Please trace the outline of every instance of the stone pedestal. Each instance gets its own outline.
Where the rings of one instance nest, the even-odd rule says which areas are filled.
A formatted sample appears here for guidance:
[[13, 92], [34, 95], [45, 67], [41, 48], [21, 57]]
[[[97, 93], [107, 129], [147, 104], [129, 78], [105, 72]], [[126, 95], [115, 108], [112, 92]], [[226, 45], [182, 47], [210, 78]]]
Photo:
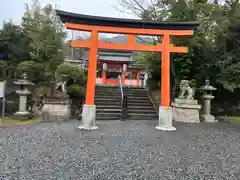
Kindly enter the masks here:
[[19, 110], [15, 113], [14, 114], [12, 117], [14, 119], [29, 119], [29, 117], [31, 113], [28, 111], [27, 110], [27, 96], [32, 92], [29, 92], [29, 91], [25, 89], [26, 90], [17, 90], [16, 93], [19, 94], [20, 97], [19, 102]]
[[200, 121], [199, 114], [200, 108], [201, 110], [201, 105], [198, 105], [198, 104], [197, 100], [179, 99], [174, 99], [176, 100], [172, 103], [173, 109], [173, 120], [181, 122], [192, 123], [199, 123]]
[[166, 131], [175, 131], [176, 129], [176, 128], [172, 126], [172, 108], [170, 107], [166, 107], [160, 106], [159, 109], [159, 123], [155, 128], [159, 130]]
[[82, 114], [82, 118], [81, 123], [78, 128], [81, 129], [91, 130], [98, 129], [98, 127], [96, 125], [96, 106], [94, 105], [90, 105], [84, 104], [83, 107]]
[[70, 116], [70, 104], [69, 97], [66, 95], [62, 95], [64, 96], [56, 96], [46, 97], [44, 100], [44, 105], [42, 109], [42, 117], [44, 121], [59, 121], [68, 119]]

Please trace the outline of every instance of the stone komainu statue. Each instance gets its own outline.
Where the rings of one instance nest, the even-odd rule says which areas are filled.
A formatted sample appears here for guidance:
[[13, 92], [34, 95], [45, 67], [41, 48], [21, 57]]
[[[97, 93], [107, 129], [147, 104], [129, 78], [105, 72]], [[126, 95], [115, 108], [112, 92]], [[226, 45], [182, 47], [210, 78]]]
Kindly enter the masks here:
[[66, 81], [63, 81], [61, 76], [56, 73], [55, 74], [56, 81], [56, 85], [55, 89], [63, 93], [66, 93]]
[[181, 99], [188, 99], [192, 100], [194, 96], [194, 93], [193, 89], [189, 86], [189, 81], [187, 80], [181, 80], [180, 83], [180, 93], [178, 98]]

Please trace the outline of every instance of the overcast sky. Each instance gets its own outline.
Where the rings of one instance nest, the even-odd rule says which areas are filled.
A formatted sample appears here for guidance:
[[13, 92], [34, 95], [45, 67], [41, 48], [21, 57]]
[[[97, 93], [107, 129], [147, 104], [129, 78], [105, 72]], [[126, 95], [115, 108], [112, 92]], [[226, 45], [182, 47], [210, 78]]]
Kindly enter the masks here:
[[[118, 0], [40, 0], [41, 4], [41, 5], [45, 5], [49, 3], [55, 5], [56, 5], [62, 10], [69, 11], [82, 14], [86, 14], [102, 16], [119, 17], [124, 17], [124, 15], [118, 11], [112, 6], [114, 6], [118, 5]], [[0, 0], [0, 27], [2, 27], [2, 24], [3, 20], [11, 20], [15, 23], [16, 23], [20, 24], [21, 20], [21, 18], [25, 10], [24, 5], [26, 3], [30, 3], [33, 1], [31, 0]]]

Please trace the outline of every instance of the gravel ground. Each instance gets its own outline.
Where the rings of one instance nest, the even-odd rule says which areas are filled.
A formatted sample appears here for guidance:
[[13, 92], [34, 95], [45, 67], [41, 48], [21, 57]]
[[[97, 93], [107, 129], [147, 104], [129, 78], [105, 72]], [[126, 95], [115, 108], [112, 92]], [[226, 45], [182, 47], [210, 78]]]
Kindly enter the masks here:
[[235, 180], [240, 179], [240, 128], [226, 123], [208, 124], [195, 124], [191, 125], [183, 124], [176, 124], [177, 131], [173, 132], [164, 132], [153, 129], [157, 121], [130, 121], [122, 122], [118, 121], [106, 122], [102, 121], [98, 122], [99, 130], [92, 131], [78, 130], [78, 121], [71, 121], [60, 123], [45, 123], [20, 127], [15, 127], [0, 129], [0, 179], [9, 180], [106, 180], [171, 180]]

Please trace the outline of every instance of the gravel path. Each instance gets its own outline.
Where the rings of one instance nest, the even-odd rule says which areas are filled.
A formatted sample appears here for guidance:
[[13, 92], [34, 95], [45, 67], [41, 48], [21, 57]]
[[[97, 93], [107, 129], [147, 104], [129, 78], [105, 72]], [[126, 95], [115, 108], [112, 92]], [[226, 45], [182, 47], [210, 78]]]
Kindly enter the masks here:
[[240, 179], [240, 128], [225, 123], [211, 124], [196, 124], [192, 125], [182, 124], [175, 125], [178, 131], [172, 132], [164, 132], [153, 129], [157, 122], [153, 121], [134, 121], [122, 122], [118, 121], [106, 122], [98, 122], [99, 126], [99, 130], [91, 131], [82, 131], [77, 128], [78, 121], [70, 121], [72, 122], [54, 123], [46, 123], [21, 127], [13, 127], [4, 129], [0, 129], [0, 179], [9, 180], [106, 180], [174, 180], [235, 180]]

